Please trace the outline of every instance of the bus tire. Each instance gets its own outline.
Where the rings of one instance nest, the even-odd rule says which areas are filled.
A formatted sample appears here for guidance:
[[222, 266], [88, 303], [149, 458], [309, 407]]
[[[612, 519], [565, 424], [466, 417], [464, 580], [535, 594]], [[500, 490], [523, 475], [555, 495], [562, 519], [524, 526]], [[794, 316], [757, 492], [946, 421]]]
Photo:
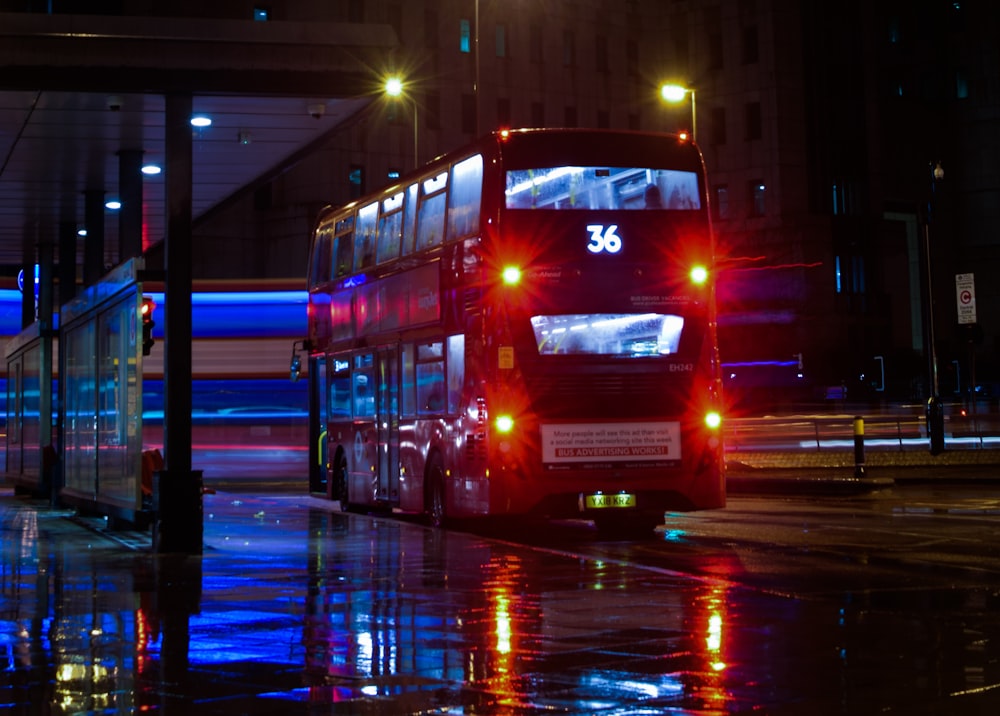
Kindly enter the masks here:
[[330, 499], [338, 501], [340, 506], [341, 511], [346, 512], [352, 510], [348, 498], [348, 468], [346, 456], [342, 449], [338, 449], [333, 464], [333, 468], [331, 472]]
[[441, 455], [434, 452], [429, 459], [425, 471], [425, 510], [429, 524], [434, 527], [443, 527], [447, 523], [445, 488], [445, 472]]

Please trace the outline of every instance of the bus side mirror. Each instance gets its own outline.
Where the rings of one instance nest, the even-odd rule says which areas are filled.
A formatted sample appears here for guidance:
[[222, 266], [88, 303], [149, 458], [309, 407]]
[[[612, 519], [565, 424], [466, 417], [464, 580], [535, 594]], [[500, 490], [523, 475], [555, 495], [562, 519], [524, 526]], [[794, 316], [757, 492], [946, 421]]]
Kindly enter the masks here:
[[291, 359], [290, 368], [290, 380], [293, 382], [297, 382], [300, 376], [301, 368], [301, 360], [297, 354], [293, 354]]

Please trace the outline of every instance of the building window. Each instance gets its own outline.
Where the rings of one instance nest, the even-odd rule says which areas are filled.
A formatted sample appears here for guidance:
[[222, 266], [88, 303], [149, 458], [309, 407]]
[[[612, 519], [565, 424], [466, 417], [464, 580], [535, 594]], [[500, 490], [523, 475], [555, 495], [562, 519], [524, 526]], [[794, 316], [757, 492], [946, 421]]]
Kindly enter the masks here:
[[496, 57], [507, 57], [506, 28], [505, 24], [497, 24], [495, 30], [495, 53]]
[[603, 35], [598, 35], [595, 40], [595, 67], [596, 71], [605, 73], [609, 71], [608, 38]]
[[435, 49], [439, 47], [438, 18], [437, 12], [432, 10], [426, 10], [424, 16], [424, 36], [425, 46], [431, 49]]
[[722, 69], [724, 65], [723, 32], [722, 14], [720, 7], [711, 7], [705, 9], [705, 20], [708, 62], [708, 68], [713, 70]]
[[727, 140], [726, 113], [724, 108], [713, 108], [710, 112], [710, 121], [709, 134], [710, 144], [716, 146], [726, 144]]
[[472, 134], [476, 132], [476, 99], [474, 95], [465, 93], [461, 95], [461, 114], [462, 132], [468, 134]]
[[626, 56], [627, 68], [626, 66], [627, 75], [631, 77], [639, 77], [639, 51], [638, 44], [632, 40], [626, 42]]
[[955, 76], [956, 84], [956, 99], [966, 99], [969, 97], [968, 76], [964, 70], [958, 69]]
[[467, 54], [471, 52], [471, 25], [469, 19], [460, 19], [460, 41], [459, 43], [460, 53]]
[[742, 33], [742, 43], [741, 52], [742, 64], [746, 65], [757, 63], [759, 58], [758, 33], [756, 25], [743, 28]]
[[835, 288], [837, 293], [862, 294], [866, 293], [865, 268], [864, 257], [856, 254], [845, 256], [837, 254], [835, 258], [834, 266], [835, 270]]
[[425, 127], [432, 130], [437, 130], [441, 129], [441, 104], [440, 93], [437, 91], [428, 91], [424, 98], [426, 109], [422, 114], [426, 116]]
[[752, 102], [745, 105], [745, 140], [757, 140], [762, 138], [762, 127], [761, 106], [759, 102]]
[[352, 164], [349, 168], [348, 180], [349, 184], [349, 195], [351, 199], [359, 199], [364, 193], [365, 184], [364, 179], [364, 167], [360, 165]]
[[859, 213], [859, 208], [857, 204], [857, 192], [856, 183], [844, 180], [839, 181], [834, 181], [831, 186], [831, 206], [833, 215], [855, 215]]
[[401, 5], [397, 3], [391, 3], [386, 7], [387, 23], [395, 30], [397, 38], [402, 42], [403, 35], [402, 9]]
[[544, 104], [541, 102], [531, 102], [531, 122], [533, 127], [545, 127], [544, 112]]
[[729, 206], [728, 185], [721, 184], [714, 187], [714, 197], [713, 208], [714, 218], [719, 219], [729, 219]]
[[365, 22], [364, 11], [365, 0], [349, 0], [348, 11], [348, 21], [352, 23], [361, 23]]
[[610, 128], [610, 112], [606, 110], [598, 110], [597, 115], [597, 128]]
[[529, 59], [532, 64], [541, 64], [543, 61], [543, 31], [541, 26], [537, 24], [531, 24], [529, 28]]
[[511, 107], [509, 98], [497, 98], [497, 121], [499, 126], [506, 128], [510, 128], [511, 116]]
[[750, 185], [751, 204], [750, 211], [751, 216], [756, 217], [761, 217], [765, 215], [765, 185], [763, 180], [754, 180]]
[[577, 108], [573, 106], [566, 106], [564, 112], [564, 127], [574, 127], [578, 126]]
[[564, 30], [563, 35], [563, 65], [566, 67], [572, 67], [576, 65], [575, 50], [575, 33], [571, 30]]

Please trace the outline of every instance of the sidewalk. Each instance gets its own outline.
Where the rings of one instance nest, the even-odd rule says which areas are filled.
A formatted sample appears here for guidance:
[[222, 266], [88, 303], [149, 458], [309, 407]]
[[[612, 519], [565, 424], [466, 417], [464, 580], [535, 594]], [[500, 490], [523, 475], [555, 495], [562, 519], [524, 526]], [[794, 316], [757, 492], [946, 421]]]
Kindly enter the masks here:
[[913, 482], [1000, 481], [1000, 449], [947, 449], [936, 457], [927, 450], [905, 449], [866, 450], [860, 477], [853, 450], [745, 450], [726, 452], [727, 486], [730, 493], [776, 492], [857, 491], [890, 487], [895, 483]]

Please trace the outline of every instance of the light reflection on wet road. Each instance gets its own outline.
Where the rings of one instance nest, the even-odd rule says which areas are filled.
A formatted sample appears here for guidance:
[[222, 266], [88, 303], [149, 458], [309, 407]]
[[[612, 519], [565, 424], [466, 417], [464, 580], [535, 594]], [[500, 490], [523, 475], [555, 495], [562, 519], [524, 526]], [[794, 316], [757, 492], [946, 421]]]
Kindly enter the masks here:
[[205, 496], [205, 555], [201, 558], [160, 557], [121, 545], [56, 511], [0, 495], [0, 608], [0, 707], [12, 713], [342, 714], [525, 714], [766, 713], [770, 714], [991, 713], [998, 711], [1000, 674], [1000, 579], [986, 548], [975, 548], [981, 569], [951, 564], [962, 552], [961, 541], [998, 531], [992, 515], [979, 514], [940, 531], [880, 503], [840, 511], [806, 503], [740, 500], [724, 511], [671, 518], [669, 531], [653, 542], [608, 541], [575, 527], [521, 528], [533, 546], [380, 518], [341, 514], [323, 500], [298, 496], [257, 497], [223, 493]]

